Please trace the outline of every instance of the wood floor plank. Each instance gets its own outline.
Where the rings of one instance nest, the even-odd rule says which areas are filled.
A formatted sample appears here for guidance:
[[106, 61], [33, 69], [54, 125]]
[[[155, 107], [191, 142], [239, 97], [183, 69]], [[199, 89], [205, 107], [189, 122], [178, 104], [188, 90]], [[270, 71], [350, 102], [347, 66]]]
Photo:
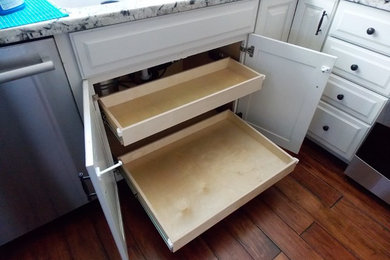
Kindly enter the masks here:
[[66, 219], [64, 230], [65, 236], [70, 249], [71, 253], [73, 259], [93, 259], [98, 260], [105, 259], [109, 259], [92, 223], [89, 219], [94, 217], [89, 215], [85, 210], [92, 208], [90, 207], [82, 209], [84, 210], [76, 213]]
[[274, 259], [275, 260], [289, 260], [289, 258], [282, 252], [278, 254]]
[[293, 203], [283, 194], [279, 190], [274, 187], [271, 187], [261, 194], [261, 197], [266, 204], [286, 223], [296, 232], [300, 234], [310, 226], [314, 221], [314, 220], [306, 211], [299, 207], [294, 203]]
[[299, 155], [301, 165], [312, 174], [318, 177], [343, 194], [344, 197], [358, 208], [362, 210], [383, 225], [388, 228], [390, 227], [390, 207], [382, 201], [355, 184], [344, 174], [345, 164], [328, 153], [309, 140], [305, 140]]
[[333, 205], [342, 197], [341, 193], [329, 185], [321, 179], [313, 175], [309, 172], [300, 164], [298, 164], [294, 171], [290, 176], [291, 176], [295, 179], [302, 185], [311, 191], [315, 195], [319, 198], [322, 203], [327, 207], [331, 207]]
[[329, 234], [320, 226], [316, 223], [315, 223], [300, 236], [325, 259], [334, 259], [353, 260], [358, 259], [353, 255], [345, 248], [334, 238]]
[[349, 219], [353, 224], [359, 228], [361, 234], [367, 238], [365, 239], [375, 240], [380, 248], [381, 247], [385, 251], [386, 251], [390, 259], [390, 231], [382, 226], [362, 212], [361, 210], [357, 208], [347, 200], [342, 200], [336, 204], [332, 211], [337, 211], [338, 215], [342, 216], [345, 219]]
[[253, 223], [249, 217], [240, 210], [234, 213], [225, 220], [223, 222], [223, 226], [232, 234], [235, 239], [241, 243], [249, 254], [255, 259], [272, 259], [280, 253], [280, 249]]
[[216, 257], [221, 260], [246, 260], [253, 259], [249, 253], [245, 249], [224, 227], [222, 223], [217, 224], [201, 235], [202, 239], [204, 239], [213, 252]]
[[284, 253], [291, 259], [322, 259], [308, 244], [275, 213], [262, 201], [260, 197], [256, 197], [256, 198], [243, 207], [252, 220], [269, 238], [273, 240]]
[[287, 176], [276, 184], [277, 188], [281, 190], [284, 194], [311, 214], [315, 220], [319, 224], [348, 249], [352, 251], [357, 257], [364, 259], [389, 259], [387, 254], [376, 241], [371, 240], [364, 236], [361, 229], [360, 229], [350, 221], [349, 221], [336, 211], [330, 209], [323, 206], [319, 199], [302, 186], [290, 176]]
[[21, 259], [26, 260], [45, 259], [49, 259], [70, 260], [72, 257], [66, 240], [63, 233], [63, 221], [57, 221], [54, 222], [47, 225], [43, 228], [38, 229], [4, 246], [0, 247], [0, 260], [17, 260]]
[[95, 201], [91, 203], [93, 203], [93, 207], [92, 209], [95, 213], [93, 218], [91, 218], [91, 221], [94, 226], [95, 230], [100, 241], [103, 245], [103, 247], [106, 253], [110, 260], [120, 260], [121, 258], [118, 250], [115, 244], [114, 240], [112, 236], [106, 220], [105, 219], [103, 212], [98, 201]]

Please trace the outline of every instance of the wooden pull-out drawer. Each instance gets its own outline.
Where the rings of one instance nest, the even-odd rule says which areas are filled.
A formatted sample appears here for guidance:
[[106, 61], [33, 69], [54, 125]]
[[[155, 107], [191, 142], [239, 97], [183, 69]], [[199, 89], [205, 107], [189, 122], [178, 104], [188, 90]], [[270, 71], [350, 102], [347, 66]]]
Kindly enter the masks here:
[[308, 135], [338, 155], [342, 158], [347, 161], [351, 160], [357, 148], [366, 134], [370, 126], [343, 112], [321, 101], [320, 101], [308, 131]]
[[345, 112], [346, 112], [367, 123], [372, 124], [383, 107], [387, 100], [387, 98], [373, 92], [357, 85], [349, 81], [337, 76], [333, 74], [329, 77], [327, 85], [323, 93], [322, 100], [323, 100]]
[[256, 72], [229, 58], [218, 61], [168, 77], [111, 95], [100, 99], [100, 103], [103, 110], [111, 127], [118, 138], [123, 145], [128, 145], [144, 138], [227, 103], [249, 94], [260, 89], [265, 76]]
[[123, 162], [126, 176], [136, 191], [141, 202], [153, 220], [171, 250], [175, 251], [193, 239], [282, 178], [293, 170], [298, 160], [290, 156], [236, 116], [231, 111], [226, 111], [125, 155], [119, 159]]
[[323, 52], [339, 57], [338, 58], [332, 72], [383, 95], [388, 96], [390, 95], [390, 57], [385, 56], [362, 48], [336, 39], [329, 36], [323, 48]]
[[390, 56], [390, 13], [385, 11], [356, 4], [344, 1], [341, 1], [331, 28], [330, 33], [331, 36], [347, 41], [383, 54]]

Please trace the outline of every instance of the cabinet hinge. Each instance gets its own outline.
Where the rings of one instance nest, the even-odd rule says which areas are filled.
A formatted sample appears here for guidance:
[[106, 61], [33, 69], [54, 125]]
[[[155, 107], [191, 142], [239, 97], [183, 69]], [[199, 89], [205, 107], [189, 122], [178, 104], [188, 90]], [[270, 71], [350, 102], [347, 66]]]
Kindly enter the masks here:
[[249, 57], [253, 57], [255, 48], [254, 46], [249, 46], [251, 47], [246, 48], [242, 46], [240, 46], [240, 50], [241, 52], [245, 52], [249, 54]]

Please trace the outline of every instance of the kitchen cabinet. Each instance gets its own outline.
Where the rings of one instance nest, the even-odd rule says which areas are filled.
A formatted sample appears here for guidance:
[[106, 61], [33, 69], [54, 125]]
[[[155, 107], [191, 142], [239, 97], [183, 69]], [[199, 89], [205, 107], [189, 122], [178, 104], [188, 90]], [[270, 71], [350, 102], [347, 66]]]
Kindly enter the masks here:
[[331, 22], [337, 6], [338, 0], [279, 0], [275, 1], [269, 0], [262, 0], [259, 5], [258, 16], [255, 29], [255, 33], [261, 35], [315, 50], [320, 51], [328, 31]]
[[289, 34], [294, 15], [298, 0], [261, 0], [260, 2], [257, 21], [256, 20], [255, 34], [261, 35], [282, 41], [287, 41]]
[[337, 6], [338, 0], [299, 0], [295, 13], [294, 18], [289, 35], [288, 42], [311, 49], [320, 51], [325, 39]]
[[[308, 132], [308, 136], [313, 140], [343, 160], [349, 162], [370, 129], [386, 103], [390, 94], [390, 55], [388, 42], [390, 35], [388, 30], [390, 14], [385, 11], [349, 2], [342, 1], [339, 5], [327, 39], [323, 48], [323, 52], [339, 56], [322, 97], [323, 102], [318, 108]], [[341, 133], [350, 133], [348, 138]]]
[[[147, 117], [133, 125], [142, 124], [144, 132], [134, 139], [122, 140], [123, 144], [130, 144], [139, 139], [165, 129], [202, 113], [201, 109], [210, 110], [261, 88], [275, 89], [267, 93], [269, 98], [277, 97], [276, 102], [283, 93], [283, 87], [269, 85], [296, 81], [301, 82], [307, 81], [306, 75], [315, 80], [309, 87], [317, 89], [317, 99], [306, 95], [304, 100], [316, 105], [334, 63], [335, 57], [252, 34], [248, 36], [254, 29], [257, 1], [241, 1], [224, 5], [186, 12], [172, 16], [159, 17], [134, 23], [135, 29], [131, 30], [132, 23], [120, 25], [116, 41], [110, 41], [116, 36], [104, 37], [112, 29], [108, 27], [70, 34], [70, 39], [75, 52], [77, 63], [83, 77], [83, 96], [86, 160], [86, 166], [115, 241], [123, 259], [127, 258], [126, 246], [117, 191], [114, 168], [120, 167], [121, 171], [170, 249], [175, 251], [292, 171], [297, 161], [245, 122], [230, 111], [222, 112], [123, 155], [114, 163], [107, 138], [99, 104], [104, 105], [104, 100], [98, 101], [94, 91], [93, 84], [142, 69], [234, 43], [243, 42], [241, 61], [250, 67], [232, 61], [224, 60], [209, 64], [121, 92], [113, 99], [126, 101], [157, 93], [157, 98], [151, 100], [164, 100], [166, 83], [178, 92], [174, 102], [181, 100], [181, 82], [198, 82], [206, 70], [207, 78], [220, 63], [232, 62], [235, 66], [231, 71], [246, 71], [237, 84], [236, 77], [217, 76], [215, 85], [228, 80], [227, 88], [232, 92], [220, 91], [204, 94]], [[172, 20], [185, 21], [189, 19], [196, 18], [188, 29], [175, 37], [170, 37], [180, 25]], [[141, 29], [143, 21], [147, 25], [165, 25], [170, 28], [161, 28], [168, 36], [160, 35], [162, 45], [153, 35], [156, 31], [149, 27]], [[131, 48], [118, 48], [123, 45], [118, 38], [131, 45], [131, 38], [128, 34], [134, 33], [136, 46], [143, 46], [140, 55]], [[125, 133], [113, 120], [106, 117], [105, 121], [119, 138]], [[301, 60], [291, 61], [294, 57], [280, 58], [282, 49], [282, 54], [298, 50], [305, 56]], [[214, 19], [217, 25], [210, 25], [211, 32], [205, 32], [203, 20]], [[308, 125], [292, 122], [297, 131], [306, 133]], [[229, 20], [236, 16], [243, 20], [237, 28]], [[106, 61], [106, 54], [95, 58], [103, 49], [114, 56]], [[143, 109], [152, 110], [162, 104], [158, 101]], [[293, 92], [289, 91], [282, 97], [295, 101]], [[309, 122], [314, 112], [304, 112]], [[257, 104], [258, 95], [254, 94], [251, 104]], [[193, 37], [191, 43], [185, 44], [187, 37]], [[246, 104], [246, 112], [255, 108]], [[299, 63], [305, 63], [297, 69], [292, 68]], [[252, 86], [252, 81], [262, 85]], [[156, 39], [151, 45], [148, 39]], [[279, 82], [271, 79], [284, 78]], [[257, 110], [254, 115], [265, 112]], [[280, 122], [285, 118], [274, 118]], [[259, 74], [266, 74], [266, 80]], [[243, 118], [248, 116], [243, 110]], [[235, 87], [243, 91], [234, 91]], [[198, 101], [202, 106], [195, 106]], [[177, 223], [180, 228], [173, 228]], [[240, 46], [235, 44], [232, 49]], [[285, 101], [279, 105], [284, 106]]]

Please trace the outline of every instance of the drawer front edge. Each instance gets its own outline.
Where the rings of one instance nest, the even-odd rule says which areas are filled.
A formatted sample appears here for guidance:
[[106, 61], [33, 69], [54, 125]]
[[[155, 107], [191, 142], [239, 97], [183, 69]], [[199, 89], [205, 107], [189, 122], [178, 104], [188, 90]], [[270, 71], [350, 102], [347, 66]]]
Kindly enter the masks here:
[[373, 92], [357, 85], [336, 75], [332, 74], [329, 79], [323, 94], [322, 100], [359, 119], [368, 124], [372, 124], [382, 109], [387, 100], [387, 98]]
[[329, 105], [321, 101], [320, 101], [308, 131], [308, 135], [349, 162], [350, 161], [358, 147], [367, 133], [370, 126]]

